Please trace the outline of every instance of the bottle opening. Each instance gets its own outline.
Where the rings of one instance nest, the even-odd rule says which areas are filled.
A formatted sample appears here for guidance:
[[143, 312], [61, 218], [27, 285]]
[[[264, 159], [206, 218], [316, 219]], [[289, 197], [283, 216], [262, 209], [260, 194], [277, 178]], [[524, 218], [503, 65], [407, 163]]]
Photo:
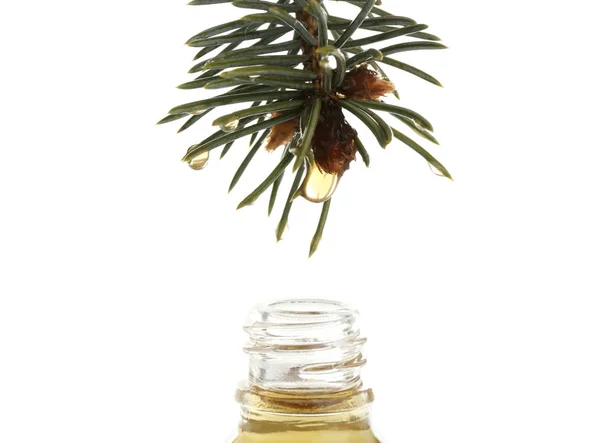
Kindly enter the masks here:
[[331, 392], [346, 390], [360, 385], [360, 369], [365, 362], [361, 352], [365, 339], [361, 337], [358, 325], [358, 313], [343, 303], [326, 300], [301, 299], [297, 300], [285, 300], [257, 306], [251, 312], [244, 328], [248, 334], [249, 341], [245, 349], [249, 356], [249, 380], [250, 384], [262, 389], [274, 391], [298, 391]]

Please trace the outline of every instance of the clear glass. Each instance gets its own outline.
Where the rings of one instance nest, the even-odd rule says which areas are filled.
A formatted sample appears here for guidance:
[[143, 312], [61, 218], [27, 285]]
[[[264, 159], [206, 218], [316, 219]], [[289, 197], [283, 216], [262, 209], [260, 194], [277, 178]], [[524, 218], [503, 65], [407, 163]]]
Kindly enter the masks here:
[[373, 397], [372, 391], [363, 387], [359, 371], [365, 362], [362, 355], [362, 349], [365, 339], [361, 337], [357, 322], [358, 313], [342, 303], [323, 300], [286, 300], [256, 307], [249, 316], [245, 329], [250, 339], [244, 351], [249, 355], [249, 379], [237, 390], [237, 399], [241, 406], [242, 416], [238, 436], [233, 443], [379, 443], [370, 427], [369, 412]]

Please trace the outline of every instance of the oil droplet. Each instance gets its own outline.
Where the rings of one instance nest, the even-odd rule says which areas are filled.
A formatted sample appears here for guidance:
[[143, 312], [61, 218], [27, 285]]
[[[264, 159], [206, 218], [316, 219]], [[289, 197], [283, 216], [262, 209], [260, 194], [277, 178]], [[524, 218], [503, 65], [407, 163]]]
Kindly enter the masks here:
[[206, 165], [209, 159], [209, 152], [207, 151], [200, 154], [189, 161], [188, 164], [192, 170], [199, 170], [203, 169]]
[[445, 177], [444, 174], [432, 165], [429, 163], [427, 163], [432, 173], [437, 176], [441, 177]]
[[220, 129], [225, 132], [231, 132], [237, 129], [239, 125], [239, 121], [240, 120], [236, 119], [235, 120], [231, 120], [225, 123], [220, 125]]
[[317, 203], [325, 202], [332, 197], [337, 187], [339, 180], [339, 176], [336, 174], [330, 174], [320, 170], [316, 164], [311, 164], [301, 189], [301, 195], [307, 200]]

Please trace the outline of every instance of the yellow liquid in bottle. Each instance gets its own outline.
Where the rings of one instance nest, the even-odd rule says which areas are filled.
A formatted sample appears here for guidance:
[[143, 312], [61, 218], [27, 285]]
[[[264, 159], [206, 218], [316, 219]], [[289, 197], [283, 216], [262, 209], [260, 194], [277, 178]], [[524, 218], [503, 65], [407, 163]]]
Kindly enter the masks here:
[[324, 430], [320, 431], [293, 431], [273, 433], [243, 433], [233, 441], [235, 443], [381, 443], [370, 430], [341, 430], [333, 431]]
[[368, 405], [373, 399], [371, 390], [362, 390], [360, 386], [355, 389], [336, 393], [317, 395], [282, 394], [262, 391], [257, 389], [243, 390], [238, 391], [238, 399], [243, 399], [249, 408], [243, 418], [238, 436], [233, 443], [380, 443], [371, 430], [368, 417], [369, 410]]

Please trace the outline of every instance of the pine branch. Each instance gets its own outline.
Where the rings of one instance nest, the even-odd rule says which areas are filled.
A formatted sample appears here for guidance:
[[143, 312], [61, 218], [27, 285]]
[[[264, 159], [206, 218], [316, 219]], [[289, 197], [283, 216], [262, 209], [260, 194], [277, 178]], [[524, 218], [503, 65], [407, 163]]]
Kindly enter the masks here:
[[[281, 160], [267, 177], [239, 204], [238, 209], [252, 204], [270, 187], [268, 215], [273, 211], [286, 170], [291, 169], [295, 174], [276, 232], [277, 241], [281, 240], [294, 202], [297, 197], [322, 204], [321, 215], [310, 248], [310, 255], [314, 254], [322, 238], [335, 188], [358, 156], [368, 168], [372, 159], [360, 138], [364, 130], [356, 131], [346, 120], [346, 115], [353, 115], [372, 133], [381, 147], [386, 147], [395, 138], [420, 155], [439, 174], [451, 179], [449, 171], [424, 148], [388, 123], [389, 117], [400, 122], [422, 138], [436, 145], [432, 124], [423, 116], [409, 108], [386, 102], [385, 95], [393, 92], [399, 100], [396, 87], [379, 65], [387, 65], [439, 86], [440, 82], [430, 74], [399, 59], [407, 52], [446, 49], [437, 36], [424, 32], [428, 27], [408, 17], [396, 15], [382, 8], [379, 0], [335, 0], [357, 7], [353, 17], [339, 17], [328, 14], [326, 5], [330, 0], [192, 0], [189, 5], [206, 6], [228, 4], [228, 7], [258, 11], [224, 23], [216, 23], [192, 36], [185, 44], [199, 49], [189, 72], [198, 76], [181, 84], [177, 88], [188, 90], [223, 90], [221, 94], [174, 107], [158, 124], [186, 119], [179, 132], [189, 129], [209, 113], [224, 106], [239, 106], [214, 117], [213, 124], [219, 129], [188, 149], [183, 161], [192, 162], [195, 169], [203, 168], [210, 151], [222, 146], [222, 159], [242, 137], [251, 136], [250, 148], [234, 175], [228, 191], [233, 190], [260, 149], [281, 150]], [[310, 194], [316, 179], [328, 184], [329, 188]]]

